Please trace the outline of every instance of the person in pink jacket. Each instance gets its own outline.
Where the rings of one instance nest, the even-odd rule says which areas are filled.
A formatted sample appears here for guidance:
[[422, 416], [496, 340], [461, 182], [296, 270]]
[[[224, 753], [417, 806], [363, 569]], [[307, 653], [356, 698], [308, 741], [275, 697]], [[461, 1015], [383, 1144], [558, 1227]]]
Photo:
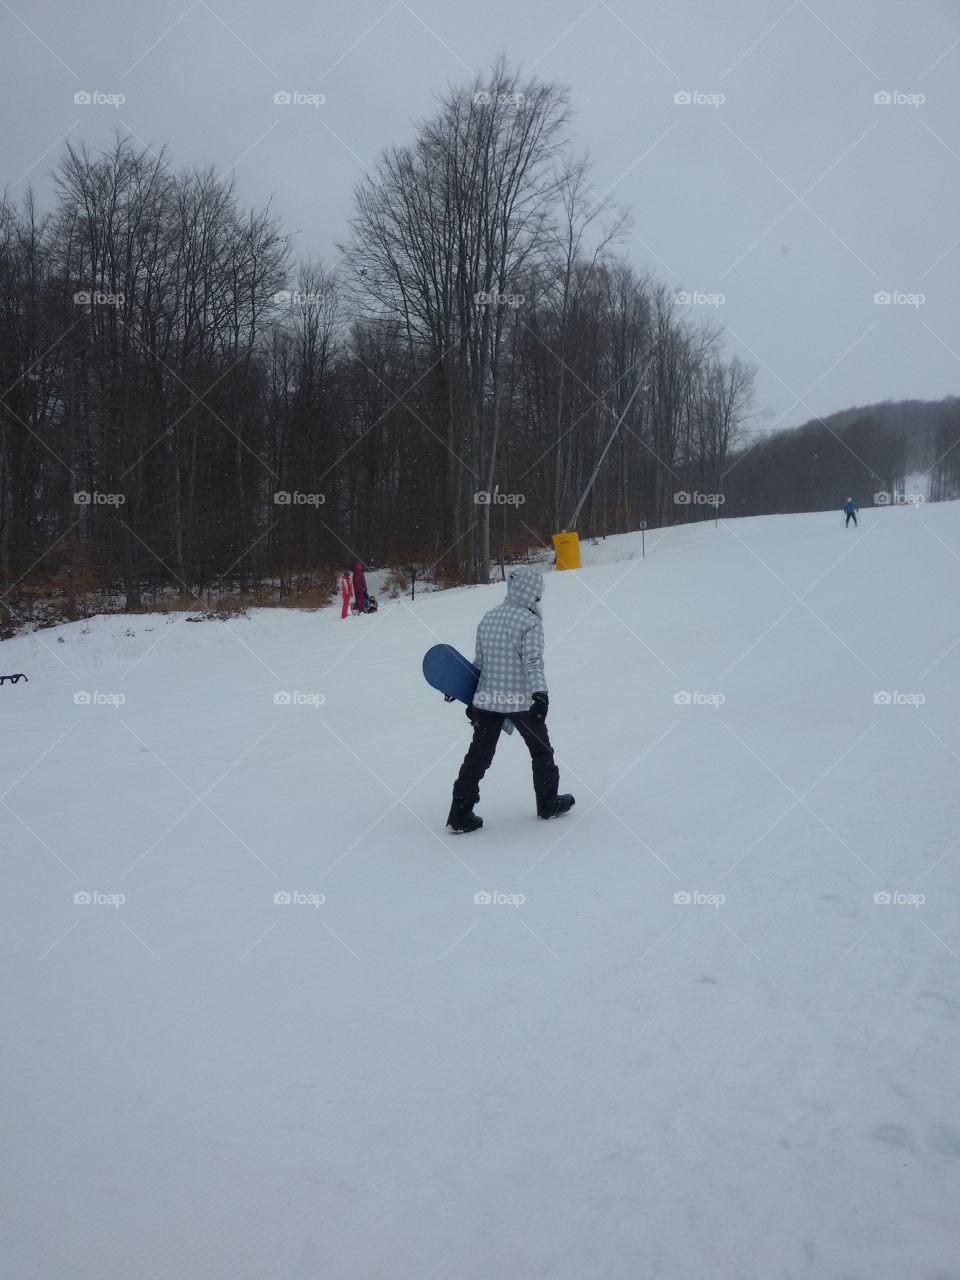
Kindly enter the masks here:
[[350, 577], [348, 572], [344, 570], [341, 576], [342, 611], [341, 618], [345, 619], [348, 615], [349, 608], [352, 591]]
[[354, 608], [358, 613], [365, 611], [367, 600], [367, 591], [363, 564], [357, 559], [354, 567], [353, 578]]

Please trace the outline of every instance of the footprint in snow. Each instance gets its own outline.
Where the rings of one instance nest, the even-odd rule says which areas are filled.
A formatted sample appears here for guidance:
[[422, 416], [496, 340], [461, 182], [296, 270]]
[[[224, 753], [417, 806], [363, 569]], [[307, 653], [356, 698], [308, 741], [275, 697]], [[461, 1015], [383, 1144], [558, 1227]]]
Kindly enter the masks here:
[[891, 1123], [876, 1125], [870, 1132], [869, 1136], [872, 1141], [884, 1144], [896, 1149], [903, 1149], [908, 1145], [909, 1136], [904, 1127]]
[[935, 1150], [951, 1159], [960, 1160], [960, 1134], [946, 1126], [940, 1125], [933, 1130], [928, 1142], [931, 1147]]
[[960, 1016], [960, 1008], [955, 1001], [948, 996], [940, 992], [931, 990], [927, 990], [919, 992], [920, 1000], [935, 1002], [935, 1005], [944, 1016], [954, 1022]]

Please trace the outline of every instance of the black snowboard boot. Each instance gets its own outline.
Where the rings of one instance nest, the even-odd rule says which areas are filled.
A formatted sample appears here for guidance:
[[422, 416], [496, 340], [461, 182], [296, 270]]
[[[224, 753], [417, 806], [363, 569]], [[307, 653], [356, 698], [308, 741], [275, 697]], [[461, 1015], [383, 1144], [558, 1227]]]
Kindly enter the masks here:
[[568, 813], [575, 803], [575, 797], [571, 794], [562, 794], [557, 796], [553, 800], [538, 804], [537, 811], [540, 818], [546, 820], [558, 817]]
[[473, 806], [454, 798], [446, 825], [456, 834], [470, 833], [483, 827], [483, 819], [473, 813]]

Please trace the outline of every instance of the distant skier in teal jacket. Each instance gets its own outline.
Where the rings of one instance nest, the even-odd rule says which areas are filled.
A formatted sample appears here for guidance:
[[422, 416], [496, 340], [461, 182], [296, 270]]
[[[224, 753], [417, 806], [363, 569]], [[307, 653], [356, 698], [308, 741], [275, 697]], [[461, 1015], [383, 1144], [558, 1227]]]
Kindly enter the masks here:
[[845, 528], [849, 526], [851, 518], [856, 528], [858, 524], [857, 514], [858, 510], [858, 504], [852, 497], [848, 497], [843, 509], [846, 514], [845, 524]]

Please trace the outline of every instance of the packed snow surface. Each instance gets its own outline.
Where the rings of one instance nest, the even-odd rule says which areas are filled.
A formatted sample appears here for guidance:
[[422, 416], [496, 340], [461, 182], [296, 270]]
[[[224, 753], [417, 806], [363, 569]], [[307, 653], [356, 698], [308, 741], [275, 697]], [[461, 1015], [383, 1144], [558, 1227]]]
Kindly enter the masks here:
[[634, 1280], [800, 1280], [945, 1280], [960, 1275], [960, 679], [960, 503], [867, 509], [857, 530], [835, 513], [721, 521], [650, 533], [585, 546], [582, 571], [548, 574], [544, 601], [551, 732], [574, 811], [562, 822], [537, 821], [523, 743], [504, 738], [481, 792], [482, 833], [454, 838], [442, 825], [470, 726], [420, 678], [421, 654], [439, 640], [471, 653], [477, 620], [504, 595], [500, 585], [386, 601], [373, 617], [266, 610], [227, 623], [149, 616], [98, 618], [0, 644], [0, 673], [24, 671], [30, 682], [0, 687], [3, 1008], [2, 1195], [4, 1273], [25, 1280], [382, 1280]]

